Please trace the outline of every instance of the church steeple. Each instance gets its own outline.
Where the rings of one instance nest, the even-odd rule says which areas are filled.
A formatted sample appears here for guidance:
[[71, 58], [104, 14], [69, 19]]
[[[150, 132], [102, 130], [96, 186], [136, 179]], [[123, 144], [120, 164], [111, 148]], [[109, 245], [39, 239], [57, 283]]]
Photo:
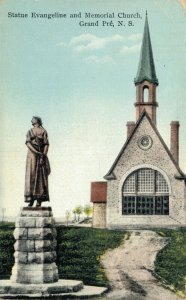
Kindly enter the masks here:
[[148, 81], [158, 85], [158, 80], [156, 76], [156, 74], [154, 62], [152, 49], [150, 35], [148, 23], [147, 13], [146, 12], [146, 17], [144, 29], [142, 45], [141, 50], [140, 59], [137, 74], [135, 80], [134, 79], [135, 84], [138, 84], [145, 80], [149, 80]]
[[[143, 36], [140, 58], [137, 74], [134, 80], [136, 87], [136, 101], [135, 105], [136, 107], [136, 116], [137, 121], [143, 111], [146, 110], [153, 122], [156, 124], [156, 107], [159, 105], [156, 101], [156, 87], [158, 84], [158, 80], [156, 74], [154, 62], [152, 49], [149, 28], [148, 24], [147, 11], [146, 13], [146, 17]], [[147, 99], [144, 99], [146, 95]], [[147, 92], [147, 95], [144, 94]]]

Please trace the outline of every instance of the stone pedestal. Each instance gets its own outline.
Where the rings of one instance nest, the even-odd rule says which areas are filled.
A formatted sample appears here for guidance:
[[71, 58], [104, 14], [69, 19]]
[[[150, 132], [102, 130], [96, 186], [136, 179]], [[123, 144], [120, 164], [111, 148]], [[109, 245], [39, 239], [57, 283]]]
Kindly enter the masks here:
[[15, 263], [12, 270], [12, 275], [10, 280], [0, 280], [0, 299], [57, 299], [87, 299], [94, 296], [96, 300], [101, 295], [106, 292], [107, 288], [103, 287], [85, 286], [82, 281], [72, 280], [58, 280], [58, 271], [55, 263], [56, 255], [56, 231], [53, 217], [51, 207], [42, 207], [38, 208], [26, 207], [21, 209], [20, 214], [17, 220], [14, 236], [16, 240], [14, 247], [15, 247]]
[[55, 262], [56, 256], [56, 235], [55, 222], [53, 216], [51, 207], [23, 207], [20, 212], [20, 216], [18, 218], [16, 222], [16, 227], [14, 232], [14, 236], [16, 240], [14, 247], [16, 252], [14, 253], [15, 259], [15, 263], [12, 270], [11, 282], [18, 283], [31, 284], [52, 283], [58, 281], [58, 272], [57, 267]]

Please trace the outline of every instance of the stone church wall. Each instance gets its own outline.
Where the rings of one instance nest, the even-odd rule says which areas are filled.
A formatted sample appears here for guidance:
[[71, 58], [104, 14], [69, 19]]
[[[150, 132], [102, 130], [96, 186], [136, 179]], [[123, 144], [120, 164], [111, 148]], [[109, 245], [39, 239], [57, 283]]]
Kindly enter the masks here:
[[[118, 161], [114, 169], [114, 173], [117, 179], [108, 181], [107, 190], [107, 228], [117, 228], [124, 227], [126, 225], [138, 225], [161, 226], [165, 226], [176, 225], [180, 226], [186, 224], [185, 213], [186, 206], [185, 195], [185, 185], [184, 181], [175, 179], [175, 175], [179, 175], [177, 169], [161, 142], [146, 116], [145, 116], [134, 133], [125, 150]], [[141, 168], [151, 168], [160, 172], [166, 180], [169, 186], [169, 215], [122, 215], [122, 187], [125, 180], [130, 173]], [[149, 135], [152, 139], [153, 142], [151, 148], [147, 150], [142, 150], [138, 145], [138, 140], [144, 135]]]

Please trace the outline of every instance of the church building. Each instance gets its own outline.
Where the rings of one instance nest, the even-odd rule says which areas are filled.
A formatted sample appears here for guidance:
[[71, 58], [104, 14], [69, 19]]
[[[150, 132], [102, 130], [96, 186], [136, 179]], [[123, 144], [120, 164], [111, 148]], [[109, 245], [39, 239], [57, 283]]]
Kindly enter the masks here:
[[136, 89], [136, 100], [135, 104], [136, 116], [136, 122], [127, 122], [127, 140], [116, 158], [107, 174], [104, 177], [105, 181], [91, 183], [91, 202], [93, 202], [93, 227], [98, 228], [141, 228], [158, 227], [181, 226], [186, 225], [186, 177], [179, 167], [179, 121], [171, 121], [170, 140], [170, 150], [166, 145], [157, 128], [156, 123], [156, 113], [158, 105], [156, 101], [156, 90], [158, 86], [158, 80], [156, 74], [148, 23], [147, 14], [146, 16], [144, 31], [139, 64], [137, 74], [134, 81]]

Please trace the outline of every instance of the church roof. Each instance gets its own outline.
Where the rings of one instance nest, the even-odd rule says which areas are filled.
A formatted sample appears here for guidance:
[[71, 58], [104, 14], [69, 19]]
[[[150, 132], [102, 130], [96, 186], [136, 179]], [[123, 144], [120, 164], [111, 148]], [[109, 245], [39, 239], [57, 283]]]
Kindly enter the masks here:
[[156, 76], [156, 74], [154, 62], [152, 49], [150, 35], [148, 23], [147, 13], [146, 12], [146, 17], [144, 29], [143, 38], [141, 49], [140, 59], [137, 73], [136, 77], [134, 80], [135, 84], [138, 84], [146, 80], [157, 85], [158, 85], [158, 80]]
[[178, 172], [179, 173], [175, 174], [175, 178], [180, 179], [186, 179], [186, 175], [183, 173], [178, 164], [173, 157], [169, 149], [165, 143], [159, 132], [146, 111], [144, 110], [137, 122], [131, 134], [128, 138], [126, 142], [122, 148], [112, 166], [109, 171], [104, 177], [104, 179], [109, 180], [117, 179], [115, 177], [114, 170], [119, 160], [133, 136], [136, 130], [140, 124], [142, 120], [146, 117], [151, 125], [157, 136], [158, 136], [161, 143], [168, 154], [170, 158], [175, 166]]

